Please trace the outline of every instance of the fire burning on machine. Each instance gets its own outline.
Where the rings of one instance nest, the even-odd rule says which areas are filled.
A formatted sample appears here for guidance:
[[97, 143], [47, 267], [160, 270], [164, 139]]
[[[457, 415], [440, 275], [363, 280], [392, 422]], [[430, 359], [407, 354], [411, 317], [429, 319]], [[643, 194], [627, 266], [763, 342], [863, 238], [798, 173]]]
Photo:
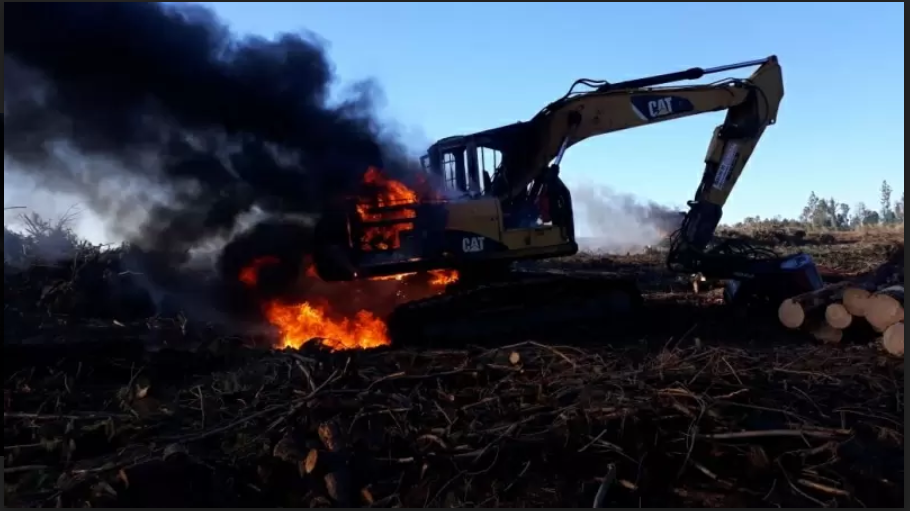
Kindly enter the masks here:
[[[312, 259], [302, 262], [305, 267], [303, 278], [309, 283], [307, 300], [290, 302], [280, 299], [268, 299], [260, 303], [263, 315], [278, 330], [280, 347], [298, 348], [313, 341], [333, 351], [352, 349], [366, 349], [389, 345], [391, 341], [386, 324], [380, 312], [387, 308], [389, 299], [396, 303], [439, 294], [449, 285], [459, 280], [457, 272], [449, 270], [399, 273], [376, 276], [363, 281], [334, 283], [321, 282]], [[348, 201], [356, 213], [357, 222], [348, 224], [348, 234], [362, 253], [379, 258], [401, 253], [402, 240], [414, 227], [417, 209], [422, 204], [442, 201], [442, 197], [433, 192], [429, 183], [419, 177], [413, 189], [401, 181], [391, 179], [376, 167], [370, 167], [364, 174], [362, 192]], [[253, 290], [258, 285], [260, 270], [281, 262], [277, 256], [266, 255], [254, 259], [239, 272], [238, 280]], [[338, 301], [360, 300], [362, 307], [351, 315], [342, 310]]]

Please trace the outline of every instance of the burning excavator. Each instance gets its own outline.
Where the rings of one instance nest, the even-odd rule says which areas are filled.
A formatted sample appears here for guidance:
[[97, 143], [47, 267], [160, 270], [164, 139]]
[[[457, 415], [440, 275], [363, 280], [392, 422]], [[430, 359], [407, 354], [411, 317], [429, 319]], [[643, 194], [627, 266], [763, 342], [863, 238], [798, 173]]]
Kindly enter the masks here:
[[[765, 129], [775, 123], [783, 93], [782, 72], [776, 56], [763, 59], [706, 69], [698, 68], [615, 83], [584, 79], [576, 81], [566, 95], [551, 103], [529, 120], [465, 136], [448, 137], [431, 146], [422, 161], [426, 177], [445, 183], [444, 193], [425, 193], [389, 182], [375, 168], [367, 172], [366, 181], [382, 184], [388, 192], [382, 200], [366, 201], [353, 199], [323, 215], [316, 228], [315, 270], [324, 282], [369, 280], [427, 271], [454, 271], [459, 277], [441, 293], [401, 305], [388, 317], [393, 336], [471, 340], [489, 334], [537, 332], [549, 325], [585, 319], [629, 318], [644, 301], [633, 280], [609, 276], [578, 276], [515, 269], [517, 261], [571, 256], [578, 251], [570, 192], [560, 177], [560, 163], [567, 149], [590, 137], [726, 109], [725, 122], [713, 131], [701, 180], [677, 231], [672, 234], [667, 261], [670, 270], [728, 280], [725, 296], [732, 303], [773, 302], [823, 285], [818, 271], [809, 255], [780, 256], [734, 240], [713, 239], [726, 202]], [[743, 68], [758, 67], [747, 79], [730, 78], [708, 84], [660, 86]]]

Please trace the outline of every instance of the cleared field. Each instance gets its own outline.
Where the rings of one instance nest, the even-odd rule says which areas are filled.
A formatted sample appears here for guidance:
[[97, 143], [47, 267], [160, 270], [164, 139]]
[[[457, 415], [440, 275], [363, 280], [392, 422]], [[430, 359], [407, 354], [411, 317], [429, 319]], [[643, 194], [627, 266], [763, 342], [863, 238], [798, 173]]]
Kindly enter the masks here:
[[[625, 256], [580, 255], [546, 265], [564, 271], [634, 270], [646, 292], [651, 320], [635, 332], [614, 332], [608, 324], [573, 325], [562, 338], [505, 340], [497, 345], [438, 347], [396, 346], [333, 353], [310, 344], [299, 350], [276, 350], [268, 333], [227, 332], [188, 316], [146, 318], [143, 307], [112, 306], [100, 276], [116, 268], [109, 254], [54, 268], [5, 269], [4, 435], [6, 500], [15, 506], [403, 506], [407, 507], [656, 506], [723, 507], [760, 506], [899, 506], [903, 501], [904, 360], [886, 355], [873, 339], [830, 346], [781, 328], [776, 318], [735, 315], [721, 305], [717, 289], [694, 293], [687, 282], [663, 270], [659, 251]], [[783, 249], [811, 252], [832, 280], [869, 271], [879, 265], [903, 239], [903, 232], [866, 235], [768, 235], [767, 242]]]

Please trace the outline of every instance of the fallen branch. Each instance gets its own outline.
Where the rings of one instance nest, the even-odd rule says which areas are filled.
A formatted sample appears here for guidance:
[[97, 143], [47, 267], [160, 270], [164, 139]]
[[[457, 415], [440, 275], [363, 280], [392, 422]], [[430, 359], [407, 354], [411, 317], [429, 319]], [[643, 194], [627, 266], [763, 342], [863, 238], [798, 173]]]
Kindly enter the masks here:
[[610, 464], [607, 469], [607, 473], [603, 478], [594, 499], [593, 508], [604, 508], [607, 495], [609, 490], [616, 478], [616, 465]]
[[848, 430], [798, 430], [776, 429], [774, 430], [744, 431], [738, 432], [696, 435], [698, 438], [718, 440], [749, 439], [768, 437], [782, 437], [786, 436], [797, 437], [808, 437], [826, 439], [832, 439], [837, 437], [850, 435], [852, 432]]

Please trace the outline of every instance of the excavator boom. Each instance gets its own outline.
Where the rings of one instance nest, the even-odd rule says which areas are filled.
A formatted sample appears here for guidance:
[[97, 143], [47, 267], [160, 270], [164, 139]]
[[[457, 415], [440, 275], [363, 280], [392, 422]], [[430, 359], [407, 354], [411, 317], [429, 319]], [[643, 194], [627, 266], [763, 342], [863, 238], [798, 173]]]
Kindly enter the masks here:
[[[492, 182], [492, 192], [503, 201], [535, 200], [546, 182], [558, 174], [560, 161], [568, 148], [586, 139], [622, 130], [718, 111], [726, 111], [726, 119], [712, 133], [705, 160], [705, 167], [680, 229], [674, 236], [668, 264], [674, 271], [710, 273], [714, 278], [730, 278], [750, 274], [741, 267], [753, 265], [726, 254], [722, 257], [706, 257], [705, 253], [721, 220], [723, 208], [767, 127], [775, 123], [784, 90], [781, 67], [775, 55], [762, 59], [705, 69], [698, 68], [615, 83], [582, 79], [575, 82], [566, 95], [548, 105], [529, 121], [492, 130], [487, 138], [497, 139], [493, 132], [502, 133], [503, 162]], [[745, 79], [728, 78], [708, 84], [684, 85], [665, 85], [677, 81], [699, 79], [705, 76], [755, 66], [754, 72]], [[575, 92], [578, 85], [588, 86], [592, 90]], [[808, 280], [815, 286], [819, 279], [809, 276]]]
[[[589, 80], [578, 80], [566, 95], [550, 104], [528, 122], [520, 123], [498, 129], [509, 135], [511, 150], [504, 151], [504, 158], [513, 157], [515, 161], [504, 161], [503, 170], [493, 182], [500, 197], [513, 197], [519, 194], [569, 148], [585, 139], [627, 129], [723, 110], [727, 111], [725, 122], [715, 130], [706, 158], [707, 168], [695, 200], [705, 200], [723, 206], [766, 127], [775, 122], [784, 91], [781, 68], [775, 56], [763, 59], [706, 69], [699, 68], [612, 84], [597, 81], [595, 90], [575, 93], [575, 86], [593, 83]], [[727, 79], [711, 84], [656, 87], [660, 84], [690, 79], [756, 65], [760, 66], [747, 79]]]

